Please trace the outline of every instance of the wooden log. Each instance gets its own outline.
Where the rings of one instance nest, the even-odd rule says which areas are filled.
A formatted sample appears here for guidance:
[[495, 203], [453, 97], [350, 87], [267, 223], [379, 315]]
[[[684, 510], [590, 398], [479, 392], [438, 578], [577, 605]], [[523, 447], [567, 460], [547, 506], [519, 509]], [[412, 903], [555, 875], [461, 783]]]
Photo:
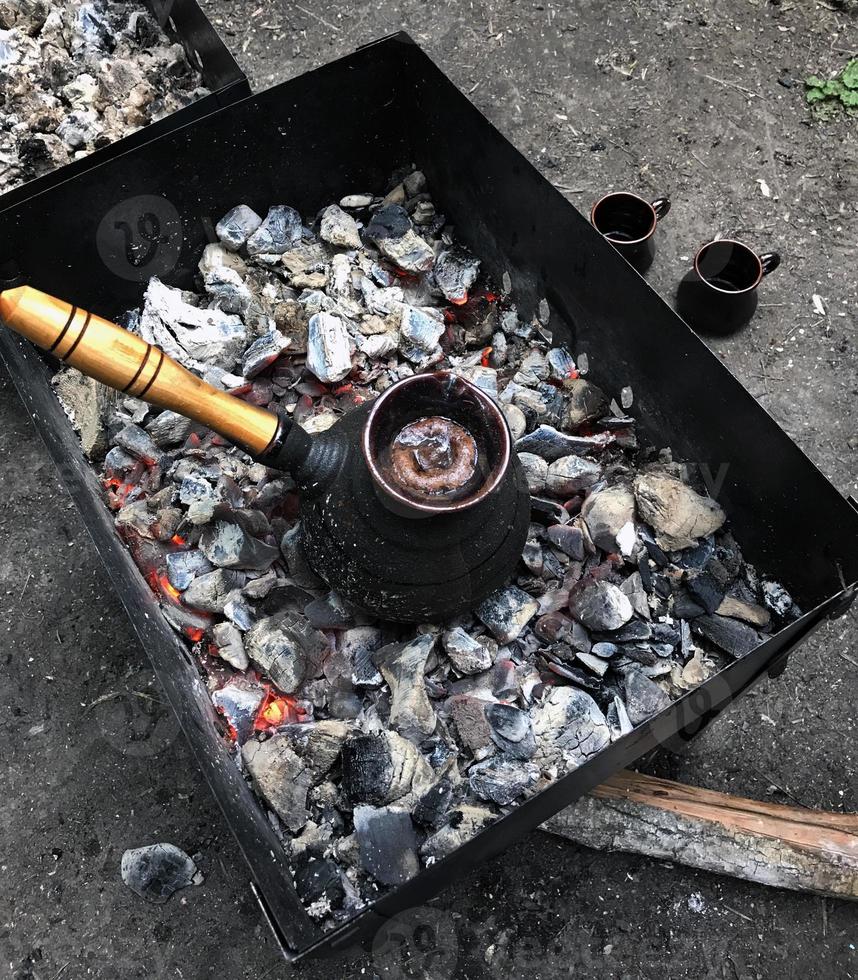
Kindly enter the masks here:
[[844, 899], [858, 899], [858, 814], [840, 814], [755, 801], [624, 770], [542, 825], [541, 829], [595, 849], [637, 853], [759, 883]]

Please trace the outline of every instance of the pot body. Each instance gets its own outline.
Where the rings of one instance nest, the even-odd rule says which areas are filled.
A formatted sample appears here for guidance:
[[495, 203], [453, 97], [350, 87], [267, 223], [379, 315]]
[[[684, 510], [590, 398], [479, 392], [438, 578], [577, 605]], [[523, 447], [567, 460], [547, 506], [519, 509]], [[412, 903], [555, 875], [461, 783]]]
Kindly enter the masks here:
[[360, 447], [361, 434], [372, 406], [368, 403], [344, 416], [321, 437], [326, 458], [325, 471], [308, 480], [296, 473], [301, 495], [303, 546], [310, 565], [339, 595], [383, 619], [404, 622], [439, 621], [461, 613], [503, 585], [512, 576], [526, 540], [530, 519], [530, 495], [517, 455], [513, 452], [505, 476], [489, 496], [466, 510], [416, 517], [393, 512], [377, 493]]

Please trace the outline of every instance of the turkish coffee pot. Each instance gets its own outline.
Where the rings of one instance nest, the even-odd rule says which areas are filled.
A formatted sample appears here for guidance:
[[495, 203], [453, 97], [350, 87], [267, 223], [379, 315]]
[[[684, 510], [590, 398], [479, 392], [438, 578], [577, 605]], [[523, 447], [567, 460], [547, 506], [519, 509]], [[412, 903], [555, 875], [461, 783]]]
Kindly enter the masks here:
[[0, 316], [7, 326], [79, 371], [119, 391], [180, 414], [215, 431], [265, 465], [291, 474], [299, 490], [303, 550], [312, 569], [346, 600], [384, 619], [406, 622], [438, 621], [461, 613], [503, 585], [519, 560], [529, 527], [531, 497], [503, 413], [489, 396], [466, 380], [446, 371], [413, 375], [393, 385], [376, 398], [347, 413], [326, 431], [312, 436], [294, 422], [209, 385], [155, 347], [113, 323], [22, 284], [0, 291]]

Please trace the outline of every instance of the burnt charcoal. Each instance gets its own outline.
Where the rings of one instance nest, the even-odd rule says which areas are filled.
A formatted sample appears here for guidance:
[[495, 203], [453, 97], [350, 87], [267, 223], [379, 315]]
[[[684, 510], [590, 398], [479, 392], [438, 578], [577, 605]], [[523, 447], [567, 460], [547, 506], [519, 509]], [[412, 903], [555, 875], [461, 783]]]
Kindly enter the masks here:
[[486, 710], [487, 702], [479, 698], [470, 696], [466, 694], [456, 694], [448, 700], [447, 705], [451, 718], [458, 734], [460, 743], [471, 752], [475, 754], [490, 745], [492, 741], [491, 727], [486, 716]]
[[[622, 648], [615, 643], [607, 641], [600, 641], [592, 644], [589, 652], [600, 658], [609, 658], [621, 652]], [[598, 634], [601, 635], [610, 635], [608, 634]]]
[[531, 538], [526, 541], [523, 549], [521, 558], [523, 563], [529, 572], [536, 576], [542, 575], [544, 566], [544, 556], [542, 546], [538, 541]]
[[247, 205], [239, 205], [228, 212], [218, 223], [216, 227], [216, 234], [225, 247], [232, 251], [237, 251], [246, 244], [248, 240], [260, 227], [263, 219]]
[[670, 705], [670, 698], [661, 687], [638, 670], [631, 669], [626, 671], [623, 681], [623, 688], [628, 716], [634, 726], [640, 724]]
[[390, 726], [403, 735], [416, 741], [434, 731], [436, 723], [436, 717], [427, 695], [424, 677], [427, 660], [434, 647], [436, 636], [424, 634], [407, 643], [390, 644], [372, 654], [373, 661], [381, 672], [391, 691]]
[[665, 677], [670, 675], [675, 665], [672, 660], [660, 658], [653, 655], [652, 651], [633, 650], [629, 648], [612, 660], [611, 667], [620, 674], [624, 674], [627, 670], [635, 670], [649, 678]]
[[374, 242], [382, 253], [400, 268], [412, 272], [425, 272], [433, 267], [435, 257], [432, 249], [413, 229], [411, 221], [406, 210], [397, 204], [390, 204], [375, 212], [366, 230], [367, 237]]
[[356, 691], [337, 688], [328, 691], [327, 702], [328, 711], [334, 719], [353, 720], [358, 718], [363, 708], [363, 700]]
[[531, 502], [532, 520], [551, 525], [558, 524], [563, 525], [568, 524], [571, 519], [571, 515], [559, 502], [545, 498], [531, 496]]
[[462, 804], [450, 813], [448, 822], [427, 839], [421, 846], [420, 852], [426, 860], [440, 860], [448, 856], [490, 824], [496, 820], [496, 813], [485, 807]]
[[160, 464], [163, 459], [163, 453], [154, 441], [152, 437], [139, 426], [132, 423], [124, 427], [114, 438], [114, 442], [136, 459], [140, 459], [149, 466]]
[[659, 546], [647, 528], [639, 528], [639, 536], [651, 560], [660, 568], [667, 568], [670, 564], [670, 560], [664, 552]]
[[198, 550], [172, 552], [166, 556], [167, 577], [171, 585], [180, 592], [186, 590], [196, 576], [213, 571], [215, 566]]
[[549, 495], [565, 498], [578, 493], [591, 487], [601, 478], [602, 470], [599, 464], [585, 457], [572, 455], [562, 457], [550, 463], [547, 473], [545, 488]]
[[724, 652], [735, 659], [744, 657], [764, 641], [765, 637], [761, 635], [751, 627], [737, 620], [724, 617], [716, 614], [699, 616], [693, 620], [692, 629], [697, 633], [703, 636]]
[[488, 703], [485, 709], [485, 716], [490, 728], [491, 739], [505, 755], [517, 760], [528, 760], [533, 757], [536, 747], [530, 716], [525, 712], [509, 704], [497, 703]]
[[634, 726], [629, 717], [627, 709], [625, 704], [619, 696], [615, 695], [606, 710], [606, 719], [611, 732], [612, 739], [615, 740], [629, 733], [633, 730]]
[[[580, 662], [599, 678], [603, 678], [610, 666], [609, 661], [594, 653], [577, 652], [576, 659]], [[598, 644], [593, 647], [596, 652], [596, 647], [605, 646], [610, 646], [610, 644]]]
[[253, 342], [243, 355], [242, 374], [247, 378], [253, 378], [272, 365], [290, 344], [290, 338], [284, 336], [280, 331], [275, 328]]
[[489, 628], [500, 643], [505, 644], [517, 639], [538, 610], [538, 603], [528, 594], [515, 586], [510, 586], [494, 593], [477, 606], [475, 611], [480, 620]]
[[695, 649], [692, 641], [691, 632], [691, 627], [689, 622], [685, 620], [680, 620], [680, 644], [682, 657], [686, 660], [692, 656]]
[[295, 584], [303, 589], [317, 589], [326, 585], [313, 570], [306, 556], [303, 546], [300, 524], [297, 524], [283, 535], [280, 547], [288, 568], [289, 575]]
[[656, 627], [648, 622], [637, 620], [632, 620], [615, 631], [604, 633], [594, 633], [592, 639], [597, 642], [604, 641], [611, 643], [622, 643], [633, 642], [650, 639]]
[[[553, 673], [569, 681], [573, 684], [580, 688], [594, 692], [599, 691], [601, 687], [600, 683], [589, 674], [578, 668], [568, 663], [559, 662], [555, 659], [549, 658], [547, 662], [548, 669]], [[576, 660], [578, 657], [578, 653], [576, 653]]]
[[351, 680], [354, 686], [360, 688], [377, 688], [382, 686], [384, 679], [376, 666], [373, 658], [378, 648], [369, 644], [357, 646], [352, 655], [352, 669]]
[[511, 404], [504, 405], [502, 409], [510, 429], [512, 438], [515, 442], [524, 435], [526, 428], [526, 419], [524, 414], [518, 406]]
[[771, 621], [771, 616], [768, 610], [754, 603], [745, 602], [728, 595], [722, 601], [714, 611], [723, 616], [740, 620], [758, 628], [765, 628], [769, 626]]
[[535, 764], [501, 756], [496, 756], [471, 766], [468, 772], [470, 789], [474, 795], [482, 799], [490, 800], [502, 806], [510, 804], [538, 781], [540, 770]]
[[516, 451], [533, 453], [551, 462], [570, 455], [598, 454], [610, 443], [611, 438], [604, 434], [586, 437], [568, 435], [549, 425], [541, 424], [532, 432], [519, 439], [515, 444]]
[[139, 896], [155, 904], [163, 904], [178, 890], [202, 883], [203, 878], [192, 859], [183, 851], [171, 843], [161, 843], [124, 851], [121, 862], [122, 881]]
[[609, 401], [604, 392], [595, 385], [582, 378], [575, 379], [567, 377], [563, 384], [563, 389], [568, 395], [566, 412], [563, 422], [566, 428], [574, 430], [594, 422], [606, 415], [608, 411]]
[[439, 341], [445, 330], [443, 318], [433, 310], [421, 309], [406, 305], [401, 308], [400, 321], [400, 350], [407, 359], [419, 365], [440, 353]]
[[447, 814], [453, 797], [453, 787], [451, 781], [443, 777], [421, 796], [415, 805], [412, 816], [415, 822], [424, 826], [433, 827], [438, 825]]
[[277, 573], [272, 569], [268, 571], [248, 580], [242, 588], [242, 595], [247, 598], [255, 600], [263, 599], [269, 595], [272, 589], [277, 584]]
[[555, 687], [549, 689], [543, 701], [532, 709], [533, 726], [537, 744], [536, 762], [545, 766], [557, 766], [562, 769], [573, 769], [594, 756], [610, 743], [611, 735], [605, 717], [591, 696], [573, 687]]
[[244, 576], [241, 572], [221, 568], [195, 577], [188, 586], [182, 600], [189, 606], [209, 612], [222, 613], [226, 602], [230, 595], [244, 584]]
[[352, 725], [340, 720], [322, 720], [313, 722], [297, 724], [286, 727], [283, 731], [291, 740], [292, 747], [300, 756], [311, 771], [314, 782], [318, 782], [333, 766], [338, 759], [343, 745], [354, 729]]
[[687, 587], [696, 602], [704, 608], [705, 612], [710, 613], [716, 612], [724, 599], [724, 590], [711, 573], [705, 570], [688, 575], [686, 582]]
[[352, 607], [343, 600], [337, 593], [332, 591], [322, 598], [314, 599], [305, 606], [303, 611], [310, 624], [316, 629], [347, 629], [355, 624], [355, 617]]
[[299, 896], [304, 903], [308, 905], [323, 899], [332, 907], [336, 908], [342, 904], [345, 894], [339, 870], [336, 864], [328, 858], [306, 851], [293, 859], [294, 882]]
[[596, 582], [575, 595], [570, 601], [570, 610], [575, 618], [588, 629], [596, 631], [612, 631], [618, 629], [630, 620], [634, 611], [628, 598], [620, 589], [608, 582]]
[[460, 626], [443, 634], [442, 640], [445, 651], [450, 660], [459, 672], [465, 674], [476, 674], [488, 669], [492, 664], [497, 651], [497, 643], [484, 637], [474, 638]]
[[583, 561], [585, 556], [584, 537], [580, 528], [573, 525], [558, 525], [549, 526], [546, 533], [548, 540], [565, 554], [578, 561]]
[[241, 632], [231, 623], [217, 623], [212, 630], [212, 637], [217, 649], [218, 656], [239, 671], [245, 670], [249, 665], [249, 659], [245, 651]]
[[319, 232], [319, 237], [333, 246], [348, 249], [361, 249], [361, 241], [358, 226], [354, 218], [336, 205], [331, 205], [324, 209], [320, 217]]
[[768, 580], [764, 580], [761, 585], [762, 596], [764, 604], [776, 615], [782, 618], [797, 618], [801, 613], [788, 591], [783, 586], [776, 582]]
[[[680, 643], [681, 637], [681, 624], [663, 623], [653, 623], [650, 628], [653, 641], [670, 645], [673, 648]], [[641, 637], [642, 640], [648, 637]]]
[[383, 239], [391, 238], [396, 239], [401, 238], [413, 227], [407, 211], [399, 205], [389, 204], [375, 211], [366, 229], [367, 236], [372, 240], [377, 242]]
[[293, 749], [288, 736], [278, 734], [263, 743], [252, 739], [242, 747], [242, 757], [256, 789], [268, 805], [294, 834], [306, 824], [309, 817], [307, 806], [307, 796], [313, 776], [303, 761]]
[[[627, 596], [635, 612], [640, 616], [648, 620], [651, 616], [651, 612], [646, 587], [646, 582], [640, 571], [633, 573], [620, 584], [620, 591]], [[651, 586], [651, 572], [644, 561], [643, 565], [646, 569], [648, 580]]]
[[251, 629], [258, 619], [254, 611], [239, 592], [234, 592], [224, 603], [223, 613], [226, 618], [241, 631], [245, 632]]
[[234, 677], [212, 694], [212, 701], [215, 707], [224, 717], [234, 731], [238, 745], [242, 745], [254, 734], [254, 724], [259, 710], [266, 697], [266, 688], [244, 677]]
[[536, 495], [543, 493], [546, 488], [548, 473], [548, 463], [542, 458], [531, 453], [519, 452], [518, 457], [524, 471], [530, 493]]
[[692, 619], [705, 614], [706, 610], [691, 597], [688, 593], [681, 591], [675, 595], [674, 599], [673, 610], [674, 615], [681, 619]]
[[296, 244], [301, 240], [303, 227], [300, 215], [293, 208], [283, 205], [276, 205], [270, 209], [262, 222], [247, 240], [246, 245], [249, 255], [269, 254], [280, 255]]
[[[303, 647], [302, 638], [276, 617], [262, 619], [245, 637], [245, 648], [250, 659], [269, 676], [278, 689], [285, 694], [291, 694], [297, 690], [304, 678], [308, 660]], [[323, 636], [320, 642], [324, 642]]]
[[682, 551], [678, 551], [672, 556], [673, 563], [683, 568], [703, 570], [708, 564], [716, 552], [713, 537], [706, 537], [697, 544]]
[[361, 804], [354, 809], [354, 826], [360, 849], [361, 866], [381, 884], [395, 886], [403, 884], [418, 873], [420, 866], [417, 854], [417, 840], [411, 817], [407, 810], [394, 807], [377, 808]]
[[159, 448], [169, 447], [184, 442], [190, 434], [194, 426], [192, 421], [172, 411], [166, 410], [161, 412], [145, 426], [146, 431]]
[[334, 383], [346, 377], [352, 369], [351, 352], [348, 333], [342, 320], [331, 313], [319, 312], [312, 316], [309, 321], [307, 348], [307, 369], [324, 383]]
[[711, 498], [702, 496], [681, 481], [665, 473], [652, 472], [638, 477], [635, 481], [634, 492], [640, 516], [655, 530], [657, 544], [664, 549], [674, 551], [694, 547], [700, 538], [706, 537], [719, 529], [727, 518], [721, 507]]
[[199, 546], [204, 555], [218, 568], [266, 570], [279, 556], [278, 549], [250, 535], [237, 523], [220, 520], [206, 527], [201, 537]]
[[461, 302], [465, 300], [479, 273], [480, 261], [464, 248], [457, 245], [453, 245], [440, 251], [435, 261], [434, 270], [435, 281], [447, 300], [454, 302]]
[[622, 549], [619, 539], [625, 532], [630, 525], [634, 539], [635, 501], [634, 494], [625, 486], [614, 486], [597, 492], [589, 496], [582, 506], [581, 515], [586, 523], [591, 538], [595, 545], [610, 553], [628, 553], [628, 549]]
[[409, 740], [392, 731], [387, 731], [377, 734], [352, 736], [345, 741], [342, 747], [343, 788], [350, 802], [380, 805], [394, 802], [410, 791], [417, 766], [421, 761], [418, 750]]

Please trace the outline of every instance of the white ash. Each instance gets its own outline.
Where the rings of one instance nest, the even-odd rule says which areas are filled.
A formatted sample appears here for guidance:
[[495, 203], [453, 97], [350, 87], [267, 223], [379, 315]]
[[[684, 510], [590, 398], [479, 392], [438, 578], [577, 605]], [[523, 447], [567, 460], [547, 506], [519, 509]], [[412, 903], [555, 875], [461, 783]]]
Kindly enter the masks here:
[[196, 372], [250, 402], [291, 417], [309, 431], [323, 431], [345, 413], [416, 371], [444, 367], [467, 377], [498, 401], [507, 416], [532, 493], [532, 522], [521, 560], [507, 585], [453, 621], [406, 627], [379, 622], [345, 601], [315, 574], [302, 548], [295, 484], [178, 417], [120, 399], [106, 408], [111, 448], [104, 473], [119, 528], [150, 582], [167, 581], [158, 590], [168, 621], [195, 645], [226, 736], [295, 858], [295, 884], [311, 913], [327, 928], [344, 921], [363, 903], [443, 857], [526, 796], [583, 763], [795, 617], [799, 612], [788, 592], [746, 564], [717, 504], [686, 482], [669, 452], [637, 447], [634, 419], [611, 409], [607, 391], [620, 391], [624, 378], [583, 380], [589, 359], [546, 341], [543, 322], [516, 309], [512, 296], [474, 278], [465, 303], [450, 303], [444, 293], [462, 289], [476, 263], [450, 237], [425, 190], [425, 177], [399, 174], [387, 199], [357, 190], [313, 217], [279, 204], [263, 215], [241, 204], [216, 225], [219, 239], [201, 258], [199, 291], [184, 293], [152, 280], [136, 328]]
[[183, 46], [168, 37], [141, 3], [100, 0], [27, 0], [19, 3], [3, 0], [0, 4], [0, 87], [4, 120], [0, 138], [0, 192], [47, 173], [116, 140], [207, 95], [198, 71], [188, 62]]

